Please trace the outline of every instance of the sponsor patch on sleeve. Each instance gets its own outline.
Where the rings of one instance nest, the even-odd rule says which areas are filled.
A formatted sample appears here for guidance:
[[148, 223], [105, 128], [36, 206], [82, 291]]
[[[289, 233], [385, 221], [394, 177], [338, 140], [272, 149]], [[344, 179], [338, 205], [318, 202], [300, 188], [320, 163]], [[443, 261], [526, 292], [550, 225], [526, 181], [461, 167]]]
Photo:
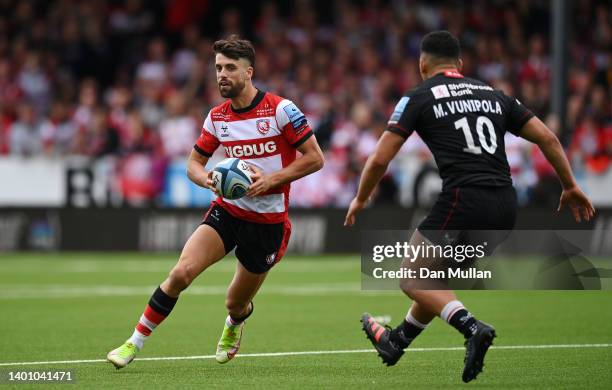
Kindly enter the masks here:
[[405, 96], [400, 99], [400, 100], [395, 107], [393, 112], [388, 122], [388, 124], [396, 124], [398, 123], [401, 116], [404, 111], [407, 104], [410, 99], [409, 97]]
[[303, 131], [307, 124], [307, 120], [305, 116], [294, 103], [291, 103], [286, 106], [283, 109], [287, 115], [290, 122], [297, 135], [298, 134]]

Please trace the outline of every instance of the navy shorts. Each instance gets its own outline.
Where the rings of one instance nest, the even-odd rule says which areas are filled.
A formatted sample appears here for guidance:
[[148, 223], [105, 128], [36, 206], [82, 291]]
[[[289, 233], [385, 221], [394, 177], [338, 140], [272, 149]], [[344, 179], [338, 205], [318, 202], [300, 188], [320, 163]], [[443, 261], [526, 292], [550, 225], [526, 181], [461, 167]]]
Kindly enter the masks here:
[[439, 245], [478, 245], [486, 242], [486, 254], [489, 255], [499, 244], [505, 240], [515, 225], [518, 207], [516, 193], [512, 186], [498, 187], [470, 186], [468, 187], [458, 187], [442, 192], [428, 215], [419, 225], [418, 230], [433, 243]]
[[206, 213], [202, 223], [210, 226], [218, 232], [224, 244], [226, 254], [236, 249], [235, 254], [239, 261], [248, 271], [258, 274], [265, 273], [281, 260], [286, 250], [291, 231], [291, 225], [288, 219], [283, 223], [271, 224], [265, 224], [250, 222], [234, 217], [222, 207], [217, 204], [213, 204]]

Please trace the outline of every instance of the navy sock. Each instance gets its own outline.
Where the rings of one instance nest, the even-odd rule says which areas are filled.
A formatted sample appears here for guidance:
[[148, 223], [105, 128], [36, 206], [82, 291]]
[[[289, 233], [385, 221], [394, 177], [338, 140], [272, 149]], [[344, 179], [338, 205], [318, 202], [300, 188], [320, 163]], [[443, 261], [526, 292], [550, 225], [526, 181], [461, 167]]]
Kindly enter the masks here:
[[424, 329], [413, 324], [409, 322], [404, 319], [402, 323], [391, 331], [390, 335], [390, 339], [399, 346], [403, 349], [407, 348], [410, 344]]
[[164, 292], [159, 286], [154, 292], [149, 301], [149, 306], [156, 311], [164, 316], [168, 316], [174, 307], [178, 299], [178, 298], [171, 297]]
[[477, 328], [477, 320], [464, 308], [463, 308], [456, 311], [448, 320], [449, 324], [456, 328], [460, 332], [467, 338], [471, 337], [476, 332]]

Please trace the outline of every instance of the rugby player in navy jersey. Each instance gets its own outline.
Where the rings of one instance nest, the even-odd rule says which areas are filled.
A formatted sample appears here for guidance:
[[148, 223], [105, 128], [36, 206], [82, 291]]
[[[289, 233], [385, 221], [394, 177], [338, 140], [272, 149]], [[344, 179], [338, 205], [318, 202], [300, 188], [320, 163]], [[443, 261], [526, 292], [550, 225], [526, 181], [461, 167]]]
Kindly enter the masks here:
[[[537, 144], [556, 172], [563, 188], [558, 209], [569, 208], [577, 222], [591, 219], [595, 211], [590, 201], [577, 184], [563, 149], [555, 134], [516, 99], [512, 98], [480, 81], [465, 77], [461, 73], [462, 64], [459, 41], [447, 31], [438, 31], [427, 34], [422, 40], [419, 67], [423, 82], [400, 99], [377, 146], [375, 153], [368, 159], [362, 174], [358, 192], [350, 205], [344, 225], [353, 226], [358, 212], [364, 208], [372, 192], [406, 139], [415, 131], [431, 149], [443, 182], [442, 191], [433, 207], [410, 239], [410, 245], [442, 245], [449, 237], [458, 239], [470, 236], [462, 233], [477, 230], [491, 233], [489, 251], [505, 237], [495, 237], [495, 233], [513, 230], [517, 212], [517, 201], [504, 146], [504, 136], [506, 131]], [[495, 336], [494, 327], [476, 319], [457, 298], [453, 291], [442, 285], [440, 289], [423, 289], [413, 280], [406, 278], [400, 281], [401, 290], [413, 301], [404, 321], [394, 329], [383, 326], [367, 313], [362, 316], [362, 327], [386, 365], [395, 365], [410, 344], [437, 315], [456, 329], [465, 337], [466, 352], [462, 379], [466, 382], [473, 380], [482, 370], [485, 355]], [[405, 259], [401, 267], [410, 267], [410, 263]]]

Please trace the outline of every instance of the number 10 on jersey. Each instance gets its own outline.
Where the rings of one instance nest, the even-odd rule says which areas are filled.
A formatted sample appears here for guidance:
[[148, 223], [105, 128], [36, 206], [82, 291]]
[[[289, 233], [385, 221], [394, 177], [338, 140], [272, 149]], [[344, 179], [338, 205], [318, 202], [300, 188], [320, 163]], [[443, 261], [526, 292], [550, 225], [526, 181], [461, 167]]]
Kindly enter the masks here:
[[[463, 151], [474, 154], [482, 154], [482, 148], [490, 154], [494, 154], [497, 147], [497, 138], [492, 120], [485, 116], [479, 116], [476, 121], [476, 131], [478, 136], [479, 142], [481, 146], [476, 146], [473, 136], [466, 117], [464, 117], [454, 122], [456, 130], [462, 130], [466, 141], [467, 147], [462, 149]], [[489, 141], [488, 143], [484, 133], [485, 127], [489, 134]]]

